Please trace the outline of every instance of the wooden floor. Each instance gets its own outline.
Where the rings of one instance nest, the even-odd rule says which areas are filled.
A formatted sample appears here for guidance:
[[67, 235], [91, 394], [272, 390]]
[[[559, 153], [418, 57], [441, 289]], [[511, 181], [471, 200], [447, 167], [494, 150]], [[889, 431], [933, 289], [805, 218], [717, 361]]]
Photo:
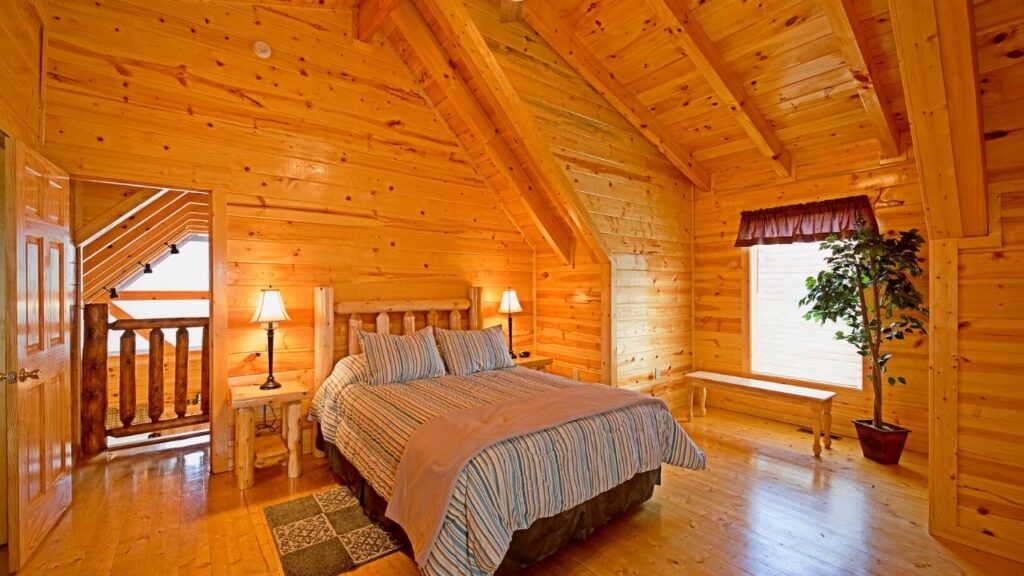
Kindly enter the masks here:
[[[749, 574], [753, 575], [910, 574], [1023, 574], [1024, 566], [936, 540], [926, 533], [926, 459], [909, 453], [900, 467], [884, 467], [862, 459], [855, 440], [839, 439], [820, 461], [810, 455], [810, 436], [787, 425], [718, 410], [686, 427], [708, 454], [710, 470], [698, 473], [667, 467], [653, 500], [528, 571], [536, 575]], [[304, 477], [290, 482], [277, 470], [258, 471], [256, 487], [244, 494], [235, 489], [232, 475], [207, 476], [208, 451], [203, 446], [137, 455], [116, 454], [111, 460], [86, 463], [75, 472], [74, 504], [23, 573], [55, 575], [280, 574], [279, 565], [261, 508], [335, 483], [322, 461], [307, 459]], [[418, 574], [407, 555], [397, 553], [352, 572], [354, 576]]]

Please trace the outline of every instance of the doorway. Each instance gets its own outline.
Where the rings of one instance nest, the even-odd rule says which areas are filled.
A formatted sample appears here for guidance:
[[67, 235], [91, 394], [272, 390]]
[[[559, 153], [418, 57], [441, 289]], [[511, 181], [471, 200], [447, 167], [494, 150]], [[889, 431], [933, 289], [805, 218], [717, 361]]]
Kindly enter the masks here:
[[83, 454], [173, 442], [192, 439], [208, 443], [210, 415], [210, 195], [200, 191], [89, 180], [72, 180], [76, 210], [75, 233], [78, 255], [82, 315], [81, 432]]

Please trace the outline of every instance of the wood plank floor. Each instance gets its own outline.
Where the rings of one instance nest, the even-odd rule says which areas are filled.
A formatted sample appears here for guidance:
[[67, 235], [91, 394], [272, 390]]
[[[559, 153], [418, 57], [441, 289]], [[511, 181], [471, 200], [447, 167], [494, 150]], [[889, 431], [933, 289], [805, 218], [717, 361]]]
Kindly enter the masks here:
[[[710, 469], [700, 474], [667, 467], [653, 500], [613, 521], [586, 541], [575, 543], [529, 571], [533, 575], [636, 575], [667, 574], [748, 575], [915, 574], [1023, 574], [1024, 566], [935, 539], [926, 534], [926, 459], [910, 452], [900, 467], [884, 467], [862, 459], [855, 439], [839, 439], [820, 461], [810, 456], [810, 437], [788, 425], [718, 410], [685, 426], [709, 457]], [[207, 476], [208, 450], [201, 446], [88, 462], [75, 470], [74, 503], [23, 574], [155, 575], [174, 574], [249, 575], [281, 573], [261, 508], [336, 483], [321, 461], [307, 458], [304, 477], [290, 482], [277, 470], [258, 471], [256, 487], [244, 494], [235, 489], [232, 474]], [[351, 572], [355, 576], [418, 574], [409, 558], [400, 552]]]

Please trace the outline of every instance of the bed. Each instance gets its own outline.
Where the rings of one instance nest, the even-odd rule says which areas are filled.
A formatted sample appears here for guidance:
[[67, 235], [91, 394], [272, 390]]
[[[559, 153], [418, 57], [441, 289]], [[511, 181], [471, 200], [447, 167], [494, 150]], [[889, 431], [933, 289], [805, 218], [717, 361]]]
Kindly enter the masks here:
[[[664, 404], [648, 398], [617, 409], [592, 414], [488, 445], [467, 461], [455, 481], [431, 552], [414, 556], [425, 574], [511, 574], [559, 549], [572, 538], [583, 538], [616, 515], [649, 499], [659, 481], [662, 462], [694, 469], [704, 468], [704, 456], [670, 415]], [[392, 384], [368, 384], [350, 372], [359, 365], [357, 331], [368, 329], [391, 333], [391, 317], [401, 317], [403, 334], [414, 332], [420, 325], [479, 328], [477, 290], [467, 300], [333, 303], [329, 289], [320, 289], [318, 309], [332, 312], [318, 315], [317, 345], [319, 370], [326, 373], [309, 415], [318, 425], [317, 441], [341, 481], [354, 489], [368, 515], [404, 536], [405, 532], [385, 517], [406, 449], [417, 430], [446, 416], [489, 407], [528, 403], [593, 387], [550, 374], [516, 367], [460, 375], [446, 375]], [[327, 365], [333, 362], [333, 315], [347, 316], [347, 362], [328, 373]]]

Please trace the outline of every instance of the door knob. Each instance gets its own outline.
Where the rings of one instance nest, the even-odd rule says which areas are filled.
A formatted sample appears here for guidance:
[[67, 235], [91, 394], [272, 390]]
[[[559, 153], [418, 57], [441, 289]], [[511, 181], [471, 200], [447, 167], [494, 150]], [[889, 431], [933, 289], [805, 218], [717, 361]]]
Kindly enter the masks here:
[[24, 382], [30, 379], [38, 380], [40, 377], [40, 369], [36, 369], [31, 371], [26, 371], [23, 367], [19, 372], [17, 377], [19, 382]]
[[17, 382], [17, 373], [13, 372], [9, 372], [5, 373], [0, 373], [0, 384], [9, 382], [13, 383]]

